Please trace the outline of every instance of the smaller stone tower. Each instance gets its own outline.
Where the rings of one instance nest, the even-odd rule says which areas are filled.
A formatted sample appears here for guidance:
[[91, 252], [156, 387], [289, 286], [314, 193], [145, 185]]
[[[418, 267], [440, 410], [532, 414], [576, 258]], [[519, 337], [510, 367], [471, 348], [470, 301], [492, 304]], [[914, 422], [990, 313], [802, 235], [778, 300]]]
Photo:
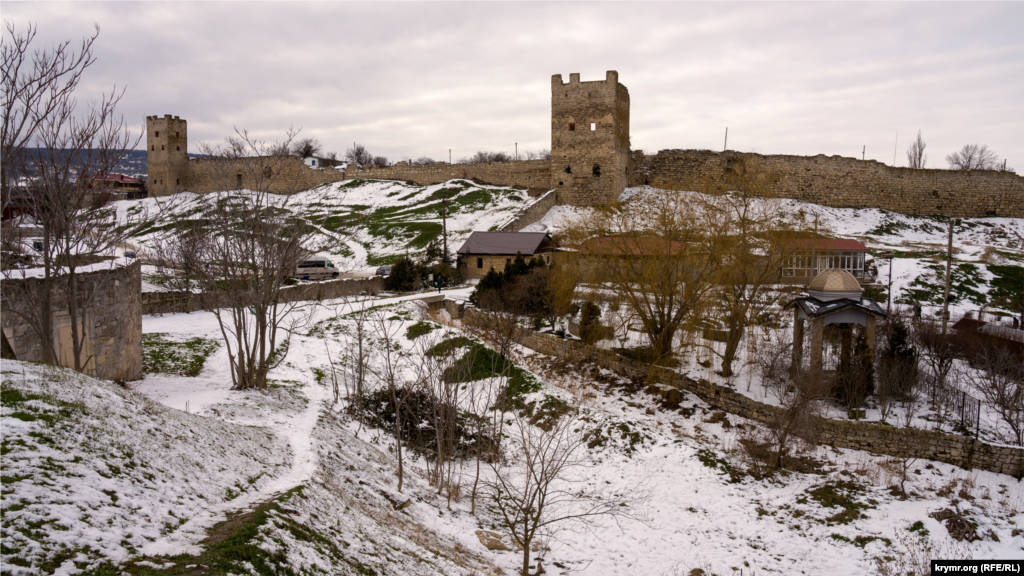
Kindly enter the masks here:
[[147, 164], [149, 197], [164, 196], [186, 190], [188, 171], [187, 140], [187, 122], [177, 116], [166, 115], [162, 116], [147, 116]]
[[551, 145], [552, 187], [557, 190], [557, 204], [585, 206], [614, 203], [626, 186], [629, 155], [629, 96], [627, 88], [619, 83], [617, 71], [608, 71], [604, 81], [580, 82], [580, 73], [572, 73], [568, 84], [563, 83], [560, 73], [552, 76], [552, 141]]

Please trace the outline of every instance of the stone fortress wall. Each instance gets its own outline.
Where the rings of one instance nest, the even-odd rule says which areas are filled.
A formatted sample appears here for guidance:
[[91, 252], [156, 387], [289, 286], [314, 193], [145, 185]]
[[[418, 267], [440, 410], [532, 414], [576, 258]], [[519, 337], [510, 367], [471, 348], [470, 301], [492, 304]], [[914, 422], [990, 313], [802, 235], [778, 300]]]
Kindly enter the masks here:
[[660, 188], [702, 191], [711, 182], [722, 182], [731, 171], [739, 171], [755, 163], [779, 175], [779, 196], [835, 207], [878, 208], [906, 214], [941, 214], [954, 217], [1024, 217], [1024, 177], [1009, 172], [895, 168], [876, 161], [864, 161], [846, 157], [821, 155], [810, 157], [782, 155], [765, 155], [727, 151], [722, 153], [705, 150], [663, 150], [653, 155], [646, 155], [641, 151], [633, 152], [630, 163], [629, 186], [651, 185]]
[[[79, 334], [83, 336], [83, 358], [86, 362], [83, 372], [98, 378], [123, 382], [142, 379], [142, 328], [141, 265], [136, 261], [127, 266], [79, 274], [77, 280], [81, 294], [92, 294], [79, 318]], [[3, 279], [2, 303], [3, 313], [0, 318], [5, 339], [11, 345], [15, 359], [40, 363], [44, 357], [43, 341], [26, 317], [38, 317], [35, 308], [44, 280], [37, 278]], [[58, 355], [58, 364], [73, 368], [71, 325], [65, 284], [56, 282], [51, 302], [53, 339]]]
[[570, 82], [563, 83], [561, 74], [552, 76], [551, 131], [551, 188], [557, 190], [557, 204], [587, 206], [615, 203], [625, 188], [629, 155], [629, 96], [627, 88], [619, 83], [617, 71], [607, 71], [605, 81], [580, 82], [580, 73], [570, 74]]
[[[416, 167], [405, 162], [386, 167], [310, 168], [295, 156], [271, 160], [275, 172], [268, 189], [275, 193], [292, 193], [333, 182], [351, 179], [392, 179], [427, 185], [464, 177], [490, 184], [556, 190], [555, 205], [596, 205], [614, 203], [626, 186], [650, 185], [662, 188], [700, 191], [757, 162], [779, 176], [779, 195], [833, 207], [879, 208], [907, 214], [940, 214], [957, 217], [1024, 217], [1024, 178], [1013, 173], [896, 168], [874, 161], [820, 155], [811, 157], [700, 150], [664, 150], [652, 155], [629, 151], [629, 93], [614, 71], [607, 71], [605, 80], [581, 82], [579, 73], [570, 74], [569, 83], [563, 83], [561, 75], [552, 76], [551, 159], [489, 164], [434, 164]], [[261, 173], [250, 174], [246, 167], [231, 160], [187, 158], [187, 122], [177, 116], [147, 117], [147, 137], [150, 195], [161, 196], [187, 190], [200, 193], [245, 188], [260, 189]]]

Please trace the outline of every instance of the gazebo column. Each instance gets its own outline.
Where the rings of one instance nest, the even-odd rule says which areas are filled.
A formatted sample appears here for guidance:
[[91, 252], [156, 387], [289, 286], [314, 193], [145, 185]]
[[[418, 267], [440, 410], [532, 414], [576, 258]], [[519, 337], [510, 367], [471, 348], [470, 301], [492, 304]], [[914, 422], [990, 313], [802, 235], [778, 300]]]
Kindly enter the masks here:
[[797, 370], [803, 369], [802, 368], [804, 329], [804, 320], [800, 318], [800, 312], [799, 307], [794, 306], [794, 320], [793, 339], [792, 362], [792, 369]]
[[824, 318], [820, 317], [811, 319], [811, 347], [810, 370], [813, 373], [820, 373], [822, 366], [823, 342]]

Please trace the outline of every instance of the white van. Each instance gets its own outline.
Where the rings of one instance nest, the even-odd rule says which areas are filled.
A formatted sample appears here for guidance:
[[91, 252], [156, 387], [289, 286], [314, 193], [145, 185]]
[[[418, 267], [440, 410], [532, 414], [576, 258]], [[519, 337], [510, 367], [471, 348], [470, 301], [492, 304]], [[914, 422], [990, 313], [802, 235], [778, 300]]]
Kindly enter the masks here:
[[338, 277], [340, 272], [327, 257], [315, 256], [299, 262], [296, 273], [294, 277], [304, 280], [324, 280]]

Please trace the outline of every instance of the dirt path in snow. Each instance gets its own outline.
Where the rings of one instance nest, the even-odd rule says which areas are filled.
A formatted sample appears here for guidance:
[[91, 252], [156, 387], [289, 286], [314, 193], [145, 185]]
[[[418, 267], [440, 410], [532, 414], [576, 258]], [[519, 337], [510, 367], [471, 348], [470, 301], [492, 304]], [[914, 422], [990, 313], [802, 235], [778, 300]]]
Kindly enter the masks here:
[[261, 489], [247, 493], [233, 500], [222, 502], [200, 511], [175, 531], [142, 547], [139, 552], [146, 555], [200, 554], [201, 550], [200, 543], [207, 537], [207, 533], [214, 525], [225, 520], [230, 515], [251, 510], [263, 503], [278, 497], [291, 489], [304, 483], [311, 478], [317, 464], [316, 456], [313, 450], [311, 436], [329, 392], [325, 388], [307, 384], [302, 390], [308, 400], [308, 406], [300, 413], [284, 420], [281, 424], [274, 424], [269, 427], [288, 441], [293, 454], [292, 466], [289, 471], [275, 479]]

